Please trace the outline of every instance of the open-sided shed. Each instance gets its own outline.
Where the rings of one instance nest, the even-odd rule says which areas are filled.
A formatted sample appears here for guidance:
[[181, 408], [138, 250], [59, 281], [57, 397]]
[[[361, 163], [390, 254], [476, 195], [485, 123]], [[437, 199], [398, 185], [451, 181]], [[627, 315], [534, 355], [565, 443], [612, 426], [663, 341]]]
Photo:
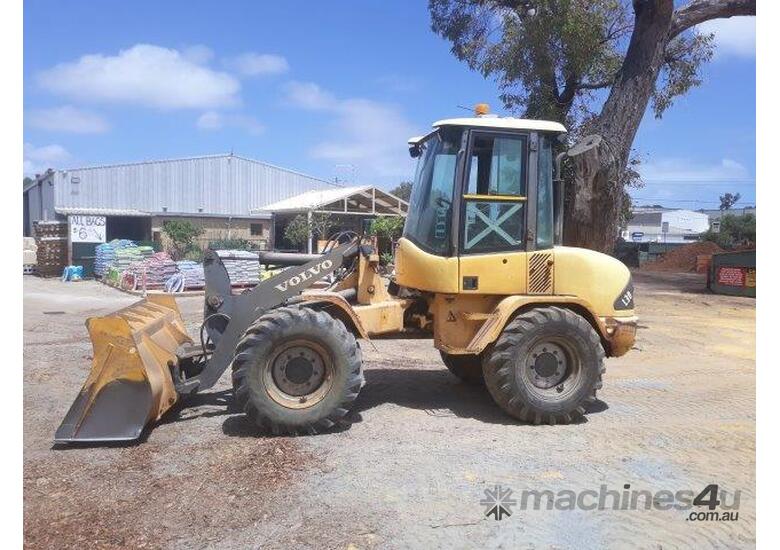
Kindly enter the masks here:
[[[312, 214], [331, 214], [340, 229], [360, 230], [364, 220], [382, 216], [398, 216], [405, 217], [408, 211], [408, 203], [395, 195], [372, 186], [356, 186], [335, 189], [313, 190], [252, 210], [252, 214], [271, 213], [274, 219], [275, 239], [278, 246], [283, 229], [295, 215], [305, 214], [311, 221]], [[312, 252], [312, 236], [310, 231], [307, 251]]]

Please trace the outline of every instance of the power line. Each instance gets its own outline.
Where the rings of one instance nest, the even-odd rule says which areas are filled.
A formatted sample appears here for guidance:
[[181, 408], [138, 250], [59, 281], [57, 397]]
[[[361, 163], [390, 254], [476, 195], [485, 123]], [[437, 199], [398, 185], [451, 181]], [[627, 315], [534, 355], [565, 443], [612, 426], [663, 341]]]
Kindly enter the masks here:
[[687, 179], [673, 180], [669, 179], [663, 180], [648, 180], [642, 179], [643, 183], [653, 185], [676, 184], [688, 184], [686, 183], [706, 185], [708, 184], [717, 185], [722, 185], [726, 184], [731, 185], [755, 185], [756, 180], [730, 180], [726, 179], [720, 180], [703, 180]]
[[[632, 197], [632, 201], [635, 203], [647, 203], [652, 202], [657, 204], [666, 203], [687, 203], [709, 205], [720, 205], [720, 201], [702, 200], [694, 200], [658, 198]], [[746, 203], [742, 206], [735, 206], [738, 208], [754, 207], [754, 204]]]

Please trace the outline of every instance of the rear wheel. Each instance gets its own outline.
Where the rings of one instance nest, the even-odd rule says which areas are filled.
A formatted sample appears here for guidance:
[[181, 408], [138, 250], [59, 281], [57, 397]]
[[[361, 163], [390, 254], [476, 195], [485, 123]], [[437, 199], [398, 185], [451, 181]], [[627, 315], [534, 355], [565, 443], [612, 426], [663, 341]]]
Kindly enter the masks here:
[[480, 385], [484, 384], [483, 372], [481, 360], [481, 356], [472, 354], [466, 355], [453, 355], [440, 351], [441, 357], [445, 365], [452, 374], [467, 384]]
[[323, 312], [304, 308], [285, 307], [274, 310], [264, 315], [249, 327], [238, 344], [232, 365], [235, 398], [239, 407], [264, 431], [275, 434], [313, 434], [327, 430], [335, 426], [348, 424], [347, 415], [363, 384], [361, 352], [355, 338], [340, 321]]
[[604, 351], [598, 334], [584, 318], [569, 310], [556, 307], [544, 307], [520, 314], [503, 331], [484, 366], [484, 374], [487, 388], [496, 402], [505, 412], [518, 419], [539, 424], [568, 423], [584, 415], [586, 405], [594, 401], [596, 392], [602, 385]]

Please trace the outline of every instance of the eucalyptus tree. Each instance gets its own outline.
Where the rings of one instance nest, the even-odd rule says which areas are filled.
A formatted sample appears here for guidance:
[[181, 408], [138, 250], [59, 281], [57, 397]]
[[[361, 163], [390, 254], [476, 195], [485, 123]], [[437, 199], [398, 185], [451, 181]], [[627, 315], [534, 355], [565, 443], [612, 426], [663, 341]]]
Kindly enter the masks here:
[[472, 68], [497, 81], [505, 107], [527, 117], [557, 120], [571, 128], [571, 142], [591, 133], [599, 135], [598, 145], [575, 157], [569, 172], [566, 201], [565, 243], [610, 252], [628, 201], [626, 186], [639, 184], [638, 162], [631, 152], [634, 138], [648, 106], [659, 119], [676, 99], [701, 83], [701, 66], [711, 59], [714, 49], [714, 35], [702, 32], [697, 25], [715, 19], [756, 14], [755, 0], [692, 0], [676, 7], [671, 0], [428, 0], [433, 30], [451, 42], [453, 54]]

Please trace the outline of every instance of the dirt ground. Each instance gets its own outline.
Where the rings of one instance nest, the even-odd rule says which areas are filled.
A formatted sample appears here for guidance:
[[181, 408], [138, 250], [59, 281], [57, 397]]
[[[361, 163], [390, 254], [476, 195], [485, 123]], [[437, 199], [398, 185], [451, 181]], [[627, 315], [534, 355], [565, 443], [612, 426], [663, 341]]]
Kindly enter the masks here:
[[[167, 415], [138, 445], [53, 449], [52, 436], [89, 372], [91, 348], [84, 324], [86, 317], [108, 313], [137, 299], [94, 282], [68, 283], [25, 276], [24, 315], [24, 531], [28, 548], [342, 548], [475, 547], [500, 548], [753, 547], [755, 538], [755, 299], [709, 295], [699, 274], [635, 273], [637, 307], [641, 318], [636, 349], [623, 358], [608, 360], [604, 387], [585, 421], [576, 425], [536, 427], [515, 422], [500, 412], [484, 389], [466, 386], [450, 375], [427, 340], [380, 340], [363, 345], [367, 383], [357, 401], [352, 428], [339, 433], [297, 438], [260, 438], [232, 407], [229, 375], [215, 388]], [[639, 491], [700, 491], [713, 482], [729, 492], [740, 491], [738, 520], [731, 522], [686, 521], [688, 510], [612, 510], [519, 510], [499, 521], [485, 515], [480, 501], [496, 483], [513, 490], [518, 501], [522, 490], [623, 490], [624, 483]], [[192, 335], [198, 325], [202, 298], [190, 297], [178, 301]]]

